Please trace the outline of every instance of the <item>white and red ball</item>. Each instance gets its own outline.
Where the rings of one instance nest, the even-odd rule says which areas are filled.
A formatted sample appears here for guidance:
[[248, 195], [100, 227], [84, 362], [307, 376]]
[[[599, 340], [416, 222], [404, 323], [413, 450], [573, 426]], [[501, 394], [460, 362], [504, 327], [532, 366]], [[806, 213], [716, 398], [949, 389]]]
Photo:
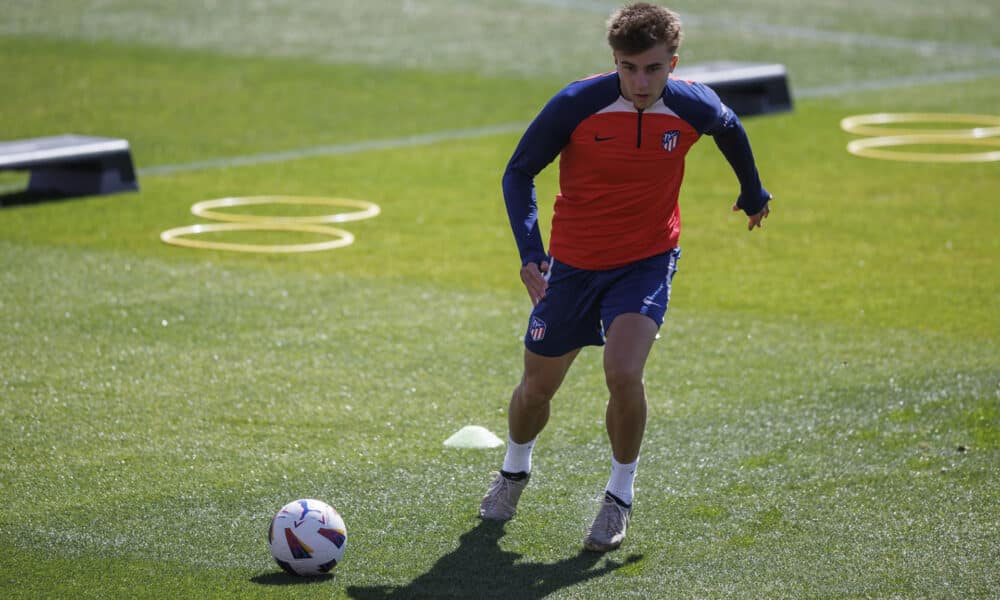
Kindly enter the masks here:
[[268, 541], [271, 554], [279, 566], [289, 574], [305, 576], [322, 575], [330, 572], [342, 559], [346, 548], [347, 536], [345, 523], [339, 513], [327, 503], [313, 499], [301, 499], [289, 503], [280, 509], [271, 522], [268, 534]]

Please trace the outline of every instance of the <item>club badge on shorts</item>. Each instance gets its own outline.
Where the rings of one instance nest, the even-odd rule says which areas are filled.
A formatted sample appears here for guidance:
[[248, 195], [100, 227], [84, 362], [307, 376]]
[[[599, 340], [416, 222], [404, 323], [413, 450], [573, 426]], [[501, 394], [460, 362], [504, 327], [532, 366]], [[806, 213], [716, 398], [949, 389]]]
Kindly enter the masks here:
[[528, 329], [530, 338], [534, 341], [540, 341], [545, 338], [546, 326], [545, 322], [537, 317], [532, 316], [529, 325], [529, 329]]

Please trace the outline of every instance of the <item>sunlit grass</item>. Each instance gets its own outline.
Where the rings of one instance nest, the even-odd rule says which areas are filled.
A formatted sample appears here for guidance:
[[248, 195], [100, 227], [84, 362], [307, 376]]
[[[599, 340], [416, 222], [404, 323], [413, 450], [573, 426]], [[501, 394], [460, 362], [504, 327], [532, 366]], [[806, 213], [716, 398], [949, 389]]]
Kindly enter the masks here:
[[[589, 349], [575, 362], [537, 445], [534, 473], [517, 518], [503, 528], [479, 524], [474, 515], [503, 450], [457, 451], [442, 442], [463, 425], [483, 425], [502, 438], [508, 398], [519, 372], [527, 303], [498, 185], [517, 133], [346, 155], [140, 176], [141, 192], [0, 207], [0, 497], [10, 509], [0, 519], [4, 597], [994, 597], [1000, 588], [996, 464], [1000, 461], [998, 221], [993, 201], [1000, 179], [996, 163], [948, 165], [877, 161], [849, 155], [838, 123], [848, 115], [887, 111], [982, 112], [999, 101], [996, 79], [799, 101], [793, 113], [746, 120], [765, 185], [777, 196], [764, 231], [746, 232], [744, 216], [729, 211], [738, 186], [724, 160], [708, 139], [689, 156], [682, 201], [685, 248], [669, 314], [646, 371], [651, 414], [639, 469], [636, 512], [624, 549], [608, 556], [580, 555], [581, 539], [607, 478], [608, 458], [600, 350]], [[57, 18], [52, 35], [0, 38], [6, 138], [72, 132], [129, 137], [139, 168], [526, 121], [562, 82], [582, 74], [573, 54], [538, 68], [573, 74], [524, 79], [492, 64], [475, 74], [282, 60], [256, 40], [244, 59], [189, 50], [78, 42]], [[351, 246], [323, 253], [268, 255], [179, 248], [161, 243], [161, 231], [210, 221], [191, 214], [191, 205], [207, 199], [268, 194], [356, 198], [380, 205], [374, 219], [338, 224], [357, 240]], [[347, 554], [335, 577], [311, 583], [285, 578], [267, 554], [265, 531], [274, 510], [295, 497], [318, 497], [335, 504], [351, 534]], [[846, 69], [884, 74], [906, 50], [838, 46], [838, 57], [865, 55]], [[319, 240], [303, 232], [204, 233], [202, 240], [288, 245]], [[811, 47], [788, 58], [806, 65], [829, 50], [827, 43], [758, 38], [750, 59], [767, 59], [767, 48]], [[314, 216], [327, 211], [307, 206], [257, 206], [225, 209], [235, 214]], [[551, 217], [555, 167], [537, 179], [543, 224]], [[820, 60], [807, 78], [792, 82], [845, 82]], [[968, 33], [964, 44], [982, 46], [986, 29], [954, 17]], [[563, 18], [571, 3], [518, 3]], [[900, 35], [931, 34], [914, 15], [899, 23]], [[976, 52], [950, 55], [950, 65], [979, 66]], [[826, 7], [802, 17], [811, 28], [824, 25]], [[0, 174], [0, 185], [19, 185], [24, 174]], [[466, 14], [481, 20], [493, 13], [480, 5]], [[732, 57], [733, 41], [711, 50]], [[27, 5], [6, 13], [22, 23]], [[695, 57], [707, 57], [698, 41], [688, 47]]]

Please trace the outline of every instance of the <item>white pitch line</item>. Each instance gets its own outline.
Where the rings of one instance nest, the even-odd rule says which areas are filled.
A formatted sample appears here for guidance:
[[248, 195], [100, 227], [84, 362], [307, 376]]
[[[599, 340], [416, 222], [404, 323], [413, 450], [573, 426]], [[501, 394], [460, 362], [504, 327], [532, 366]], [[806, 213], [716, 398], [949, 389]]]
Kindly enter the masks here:
[[523, 123], [508, 123], [499, 125], [457, 130], [449, 130], [392, 139], [373, 140], [333, 145], [326, 145], [259, 154], [218, 158], [179, 164], [159, 165], [137, 169], [140, 175], [150, 176], [224, 168], [282, 162], [313, 157], [343, 155], [378, 150], [387, 150], [433, 144], [438, 142], [480, 138], [523, 130], [527, 126]]
[[[249, 155], [223, 157], [185, 163], [158, 165], [136, 168], [137, 175], [145, 177], [273, 163], [277, 163], [313, 157], [346, 155], [369, 151], [388, 150], [432, 144], [440, 142], [471, 139], [522, 131], [526, 128], [527, 123], [508, 123], [496, 125], [457, 130], [448, 130], [392, 139], [372, 140], [332, 145], [325, 145]], [[0, 184], [0, 195], [24, 190], [24, 184]]]

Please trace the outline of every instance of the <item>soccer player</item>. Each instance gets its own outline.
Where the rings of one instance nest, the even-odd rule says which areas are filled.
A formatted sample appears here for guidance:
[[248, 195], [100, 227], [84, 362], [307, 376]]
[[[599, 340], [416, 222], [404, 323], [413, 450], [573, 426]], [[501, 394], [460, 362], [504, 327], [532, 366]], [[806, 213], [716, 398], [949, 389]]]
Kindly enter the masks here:
[[[605, 424], [611, 447], [611, 472], [601, 506], [583, 541], [587, 550], [602, 552], [618, 548], [625, 536], [633, 502], [634, 479], [648, 412], [642, 378], [645, 364], [666, 310], [679, 256], [680, 221], [678, 199], [687, 151], [704, 134], [712, 136], [739, 180], [740, 192], [733, 209], [746, 212], [749, 231], [762, 226], [771, 196], [761, 184], [748, 139], [739, 120], [708, 86], [672, 78], [682, 34], [678, 16], [667, 8], [638, 2], [613, 13], [608, 23], [607, 34], [616, 70], [571, 83], [554, 96], [529, 125], [509, 161], [502, 182], [505, 204], [522, 263], [520, 275], [533, 304], [526, 331], [523, 374], [509, 401], [508, 442], [503, 465], [480, 504], [479, 517], [492, 520], [509, 520], [530, 477], [532, 449], [549, 416], [552, 399], [582, 346], [604, 346], [603, 364], [609, 396]], [[548, 254], [538, 226], [534, 177], [559, 156], [559, 192], [555, 200]]]

